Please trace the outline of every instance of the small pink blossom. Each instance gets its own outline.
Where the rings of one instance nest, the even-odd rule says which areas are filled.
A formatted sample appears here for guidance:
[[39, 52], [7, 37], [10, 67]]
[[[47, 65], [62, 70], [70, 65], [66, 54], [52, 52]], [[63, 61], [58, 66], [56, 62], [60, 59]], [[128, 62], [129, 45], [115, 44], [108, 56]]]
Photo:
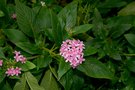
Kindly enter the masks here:
[[19, 76], [17, 75], [21, 74], [21, 68], [15, 67], [17, 68], [10, 67], [12, 68], [8, 68], [6, 72], [7, 76], [15, 76], [13, 75]]
[[26, 63], [26, 58], [22, 55], [20, 55], [19, 58], [21, 62], [22, 63]]
[[84, 61], [86, 60], [83, 58], [84, 53], [83, 55], [83, 49], [85, 48], [83, 42], [79, 40], [65, 40], [67, 41], [63, 41], [63, 42], [60, 49], [60, 55], [63, 56], [66, 62], [70, 62], [70, 65], [74, 68], [75, 68], [79, 65]]
[[16, 14], [14, 12], [11, 17], [12, 19], [16, 19]]
[[14, 53], [17, 57], [18, 56], [21, 54], [20, 51], [14, 51]]
[[21, 55], [20, 51], [15, 51], [14, 54], [15, 54], [14, 58], [16, 61], [17, 62], [21, 61], [19, 62], [23, 63], [26, 63], [26, 57], [25, 57], [22, 55]]
[[18, 76], [20, 73], [21, 75], [21, 68], [17, 67], [13, 70], [15, 71], [15, 75]]
[[0, 60], [0, 66], [4, 65], [3, 64], [3, 60]]
[[12, 67], [10, 68], [8, 68], [6, 72], [7, 76], [14, 76], [15, 74], [14, 68]]

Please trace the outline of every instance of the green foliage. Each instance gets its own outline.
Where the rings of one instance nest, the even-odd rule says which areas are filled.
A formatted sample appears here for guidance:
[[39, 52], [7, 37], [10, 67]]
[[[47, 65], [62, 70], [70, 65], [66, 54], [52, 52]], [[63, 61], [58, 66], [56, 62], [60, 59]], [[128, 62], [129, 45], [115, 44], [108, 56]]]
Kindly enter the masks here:
[[29, 72], [26, 72], [25, 75], [26, 80], [31, 90], [45, 90], [43, 88], [39, 86], [37, 81], [35, 77]]
[[17, 89], [24, 90], [29, 90], [26, 85], [27, 85], [25, 77], [25, 75], [23, 74], [20, 80], [20, 82], [17, 82], [14, 88], [14, 90], [19, 90]]
[[113, 74], [109, 71], [107, 67], [103, 66], [105, 65], [103, 64], [97, 60], [95, 59], [89, 58], [91, 59], [86, 59], [85, 63], [84, 63], [78, 67], [78, 70], [82, 71], [82, 72], [91, 77], [97, 78], [101, 78], [112, 79], [113, 78]]
[[32, 62], [28, 61], [23, 65], [21, 65], [23, 64], [19, 65], [22, 69], [22, 71], [27, 71], [35, 68], [36, 67]]
[[92, 28], [92, 24], [85, 24], [83, 25], [77, 26], [73, 28], [72, 33], [74, 35], [87, 32], [89, 30]]
[[126, 34], [125, 37], [130, 44], [135, 47], [135, 41], [134, 43], [135, 39], [135, 35], [133, 34]]
[[13, 43], [22, 42], [28, 42], [28, 39], [21, 31], [13, 29], [7, 29], [2, 31], [4, 31], [4, 32], [7, 36]]
[[60, 79], [70, 68], [70, 67], [69, 63], [66, 63], [62, 57], [61, 59], [58, 70], [58, 79]]
[[[3, 64], [0, 68], [0, 86], [1, 90], [64, 90], [128, 90], [135, 90], [134, 82], [135, 84], [135, 57], [135, 14], [134, 10], [135, 6], [135, 2], [132, 0], [71, 0], [73, 1], [65, 0], [43, 0], [42, 5], [40, 1], [41, 0], [0, 0], [0, 60], [3, 60]], [[85, 48], [83, 52], [85, 61], [84, 61], [74, 69], [71, 66], [69, 62], [65, 62], [65, 60], [60, 54], [60, 48], [63, 41], [68, 39], [72, 39], [81, 40], [85, 44]], [[7, 76], [6, 72], [7, 68], [11, 67], [15, 68], [17, 66], [21, 68], [21, 74], [18, 76]], [[22, 55], [26, 57], [27, 61], [23, 64], [20, 62], [16, 62], [12, 52], [16, 51], [20, 51]], [[16, 14], [17, 17], [13, 18], [12, 14]], [[43, 5], [43, 1], [45, 4]]]
[[48, 54], [45, 54], [40, 56], [36, 59], [37, 63], [37, 68], [43, 68], [48, 66], [52, 61], [51, 55], [50, 57]]
[[77, 11], [77, 2], [75, 1], [73, 2], [68, 5], [63, 9], [59, 12], [58, 17], [61, 18], [62, 18], [63, 22], [64, 25], [65, 23], [65, 30], [69, 32], [70, 32], [71, 29], [76, 25]]
[[59, 90], [58, 84], [57, 83], [53, 75], [50, 70], [47, 70], [46, 73], [45, 73], [40, 85], [40, 86], [44, 87], [45, 90]]
[[98, 50], [96, 48], [89, 45], [86, 45], [85, 48], [84, 52], [84, 56], [87, 56], [92, 55], [96, 53], [97, 53]]
[[118, 15], [124, 16], [127, 15], [135, 15], [134, 10], [135, 12], [134, 7], [135, 9], [135, 2], [132, 2], [129, 4], [121, 10], [118, 12]]
[[22, 31], [27, 35], [32, 37], [34, 33], [35, 33], [33, 29], [34, 29], [33, 26], [34, 19], [35, 15], [32, 10], [32, 9], [28, 7], [23, 4], [18, 0], [15, 0], [16, 4], [16, 8], [17, 20], [19, 26]]
[[3, 17], [4, 15], [4, 14], [0, 9], [0, 17]]
[[39, 85], [36, 78], [29, 72], [27, 72], [23, 74], [21, 80], [20, 78], [21, 82], [17, 82], [14, 88], [14, 90], [19, 90], [17, 89], [25, 90], [29, 90], [30, 87], [30, 90], [38, 90], [36, 89], [40, 90], [44, 90], [43, 87], [39, 86]]
[[0, 58], [5, 59], [6, 59], [6, 58], [1, 47], [0, 48]]

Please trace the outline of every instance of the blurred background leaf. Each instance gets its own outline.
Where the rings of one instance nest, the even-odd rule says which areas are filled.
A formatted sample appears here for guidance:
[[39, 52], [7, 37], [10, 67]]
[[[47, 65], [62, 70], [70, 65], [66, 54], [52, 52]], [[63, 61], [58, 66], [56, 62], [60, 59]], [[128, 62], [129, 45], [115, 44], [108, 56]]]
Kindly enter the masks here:
[[132, 2], [130, 3], [125, 7], [118, 12], [118, 15], [124, 16], [127, 15], [135, 15], [135, 9], [134, 11], [135, 6], [135, 2]]

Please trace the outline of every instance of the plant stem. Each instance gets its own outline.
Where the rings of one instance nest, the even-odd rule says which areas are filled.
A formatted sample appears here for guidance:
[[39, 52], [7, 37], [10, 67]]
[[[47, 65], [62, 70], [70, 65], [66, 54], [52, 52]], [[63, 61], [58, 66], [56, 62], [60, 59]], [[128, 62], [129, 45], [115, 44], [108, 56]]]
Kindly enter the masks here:
[[48, 51], [51, 56], [55, 56], [59, 58], [59, 54], [54, 53], [53, 51], [48, 49], [48, 48], [43, 47], [43, 51], [44, 49], [47, 53]]
[[35, 58], [39, 57], [39, 55], [35, 55], [37, 56], [27, 57], [27, 60], [35, 59]]
[[129, 56], [135, 56], [135, 54], [124, 54], [122, 55]]

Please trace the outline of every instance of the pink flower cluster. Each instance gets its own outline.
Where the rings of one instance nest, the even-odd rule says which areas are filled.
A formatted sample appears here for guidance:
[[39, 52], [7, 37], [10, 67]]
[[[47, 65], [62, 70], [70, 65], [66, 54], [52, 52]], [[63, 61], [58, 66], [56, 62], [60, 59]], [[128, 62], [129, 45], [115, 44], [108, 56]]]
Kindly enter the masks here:
[[14, 54], [15, 54], [14, 58], [16, 61], [17, 62], [21, 61], [19, 62], [23, 63], [26, 63], [26, 58], [22, 55], [21, 54], [19, 51], [15, 51]]
[[[12, 65], [10, 68], [8, 68], [6, 72], [7, 76], [15, 76], [13, 75], [19, 76], [17, 75], [21, 74], [21, 68], [17, 67], [14, 68]], [[26, 63], [26, 57], [25, 57], [22, 55], [21, 55], [20, 51], [15, 51], [14, 54], [15, 54], [14, 58], [16, 62], [20, 62], [23, 63], [21, 64]]]
[[6, 72], [7, 76], [15, 76], [13, 75], [19, 76], [17, 75], [21, 74], [21, 68], [17, 67], [16, 68], [10, 67], [12, 68], [8, 68]]
[[83, 55], [83, 49], [85, 48], [83, 42], [79, 40], [65, 40], [67, 41], [63, 41], [63, 42], [60, 49], [60, 55], [63, 56], [66, 61], [66, 62], [70, 62], [70, 65], [74, 68], [75, 68], [79, 65], [84, 61], [86, 60], [83, 58], [84, 53]]
[[0, 66], [4, 65], [3, 64], [3, 60], [0, 60]]

